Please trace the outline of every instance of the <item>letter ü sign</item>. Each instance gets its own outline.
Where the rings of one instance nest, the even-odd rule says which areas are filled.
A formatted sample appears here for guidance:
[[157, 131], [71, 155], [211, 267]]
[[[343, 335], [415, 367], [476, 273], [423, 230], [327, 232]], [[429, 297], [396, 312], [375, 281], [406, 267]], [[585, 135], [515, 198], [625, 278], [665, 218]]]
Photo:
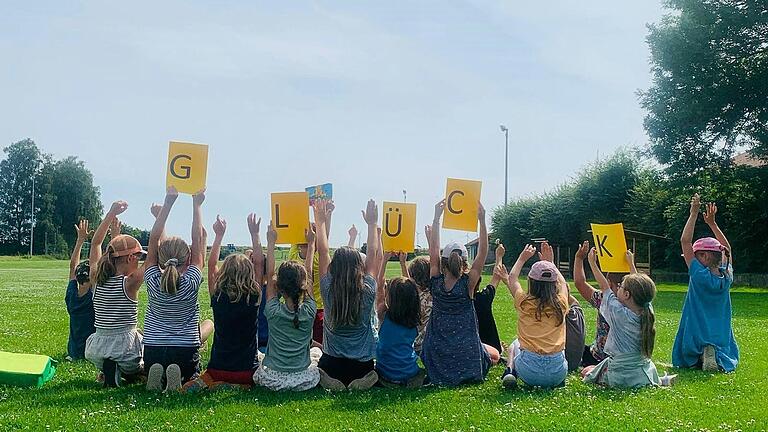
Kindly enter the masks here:
[[173, 185], [181, 193], [193, 194], [205, 188], [206, 184], [208, 153], [208, 146], [206, 145], [188, 143], [171, 141], [169, 147], [168, 161], [166, 181], [166, 187]]

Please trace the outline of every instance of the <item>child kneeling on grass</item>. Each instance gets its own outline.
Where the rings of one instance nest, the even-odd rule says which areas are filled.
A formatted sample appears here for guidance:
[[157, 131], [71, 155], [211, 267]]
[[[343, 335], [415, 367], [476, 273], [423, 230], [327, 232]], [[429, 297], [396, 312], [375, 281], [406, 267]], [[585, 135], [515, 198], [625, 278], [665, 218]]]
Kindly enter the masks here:
[[518, 313], [518, 338], [511, 344], [507, 367], [502, 378], [503, 385], [508, 388], [515, 388], [519, 377], [528, 385], [549, 388], [564, 386], [569, 367], [564, 353], [566, 342], [566, 330], [565, 321], [569, 297], [567, 284], [553, 262], [553, 252], [551, 247], [544, 241], [540, 255], [541, 260], [533, 265], [528, 275], [528, 293], [523, 291], [518, 279], [524, 264], [537, 253], [535, 247], [527, 245], [510, 271], [508, 285]]
[[128, 235], [115, 235], [117, 231], [113, 231], [113, 236], [103, 256], [100, 246], [106, 236], [108, 228], [129, 205], [123, 201], [115, 201], [93, 236], [89, 259], [91, 284], [95, 286], [93, 294], [93, 302], [96, 332], [88, 337], [85, 348], [85, 358], [94, 364], [104, 375], [104, 387], [119, 387], [122, 377], [130, 382], [138, 378], [143, 371], [142, 357], [143, 353], [142, 336], [137, 329], [138, 313], [138, 292], [143, 281], [144, 271], [139, 268], [139, 261], [144, 257], [144, 252], [138, 240]]
[[[585, 382], [590, 382], [610, 387], [633, 388], [648, 386], [670, 385], [674, 383], [676, 376], [664, 376], [661, 380], [651, 359], [655, 341], [655, 317], [651, 303], [656, 294], [656, 286], [649, 276], [637, 273], [632, 253], [628, 251], [626, 255], [632, 272], [624, 277], [615, 295], [602, 273], [598, 272], [596, 276], [603, 291], [603, 299], [599, 310], [611, 327], [604, 349], [608, 357], [595, 366], [587, 366], [581, 371]], [[595, 253], [593, 248], [590, 252], [590, 260]]]
[[246, 389], [252, 386], [254, 373], [260, 365], [258, 346], [259, 314], [262, 290], [259, 281], [263, 279], [264, 260], [259, 237], [260, 220], [251, 213], [248, 217], [248, 225], [255, 254], [249, 259], [245, 254], [229, 254], [219, 269], [218, 264], [222, 243], [226, 230], [226, 221], [218, 216], [213, 228], [215, 235], [208, 262], [208, 289], [216, 330], [214, 334], [210, 360], [204, 373], [184, 386], [184, 391], [192, 392], [206, 389], [213, 390], [224, 388], [239, 388]]
[[454, 386], [469, 382], [483, 382], [491, 366], [499, 361], [499, 354], [496, 349], [482, 343], [479, 335], [477, 319], [473, 301], [475, 289], [478, 285], [488, 249], [488, 241], [484, 207], [479, 203], [478, 219], [480, 224], [479, 245], [478, 253], [470, 270], [467, 263], [467, 250], [463, 245], [454, 242], [447, 245], [440, 252], [440, 219], [445, 207], [445, 199], [436, 204], [429, 242], [430, 258], [430, 287], [433, 301], [431, 314], [423, 344], [421, 356], [431, 383], [444, 386]]
[[90, 279], [90, 266], [87, 260], [79, 263], [82, 246], [89, 234], [88, 227], [88, 220], [83, 219], [75, 227], [77, 234], [76, 244], [71, 255], [69, 281], [65, 296], [65, 302], [69, 316], [69, 335], [66, 360], [72, 361], [84, 358], [86, 341], [89, 336], [95, 332], [94, 322], [95, 318], [94, 314], [92, 285]]
[[264, 309], [270, 331], [270, 335], [264, 360], [253, 376], [254, 383], [275, 391], [287, 390], [302, 391], [314, 388], [320, 382], [320, 371], [310, 358], [310, 352], [312, 343], [313, 325], [317, 309], [312, 293], [312, 273], [315, 239], [315, 234], [311, 227], [306, 230], [307, 256], [304, 266], [294, 261], [286, 261], [281, 264], [275, 277], [275, 244], [278, 236], [271, 222], [267, 234], [267, 286], [266, 303]]
[[691, 245], [694, 227], [699, 212], [700, 200], [697, 193], [691, 200], [690, 215], [683, 231], [681, 243], [684, 258], [689, 270], [689, 288], [686, 294], [679, 326], [674, 343], [672, 355], [672, 364], [677, 367], [699, 367], [703, 370], [713, 372], [720, 371], [731, 372], [735, 370], [739, 361], [739, 349], [735, 339], [732, 327], [732, 312], [730, 289], [733, 283], [733, 271], [730, 244], [715, 221], [717, 206], [713, 203], [708, 204], [704, 219], [717, 238], [701, 238]]
[[[205, 198], [203, 190], [193, 196], [193, 216], [191, 233], [192, 241], [191, 247], [180, 237], [163, 238], [166, 221], [179, 194], [174, 187], [169, 187], [165, 200], [150, 234], [144, 279], [147, 287], [148, 303], [144, 328], [144, 360], [149, 369], [147, 380], [147, 391], [162, 391], [164, 376], [166, 382], [165, 391], [179, 391], [183, 384], [198, 377], [200, 370], [200, 347], [212, 330], [212, 323], [208, 321], [201, 326], [197, 292], [202, 282], [202, 269], [205, 251], [202, 223], [201, 206]], [[206, 329], [204, 337], [201, 333], [201, 327]]]
[[418, 326], [421, 321], [421, 308], [418, 287], [415, 281], [405, 277], [397, 277], [386, 283], [385, 279], [386, 265], [393, 254], [387, 253], [382, 261], [377, 283], [376, 310], [380, 324], [376, 353], [376, 370], [379, 376], [379, 382], [386, 387], [396, 387], [405, 386], [409, 388], [419, 388], [423, 383], [426, 374], [418, 365], [414, 344], [418, 331]]

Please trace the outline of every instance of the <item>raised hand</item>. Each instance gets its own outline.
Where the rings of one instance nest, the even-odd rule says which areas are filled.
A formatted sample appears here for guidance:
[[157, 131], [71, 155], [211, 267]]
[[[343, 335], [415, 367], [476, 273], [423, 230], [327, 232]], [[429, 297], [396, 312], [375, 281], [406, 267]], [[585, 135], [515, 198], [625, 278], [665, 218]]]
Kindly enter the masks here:
[[399, 261], [401, 264], [405, 264], [407, 260], [407, 254], [408, 253], [400, 251], [398, 255]]
[[319, 199], [315, 200], [312, 206], [314, 215], [315, 223], [326, 222], [328, 213], [327, 210], [327, 201], [325, 200]]
[[198, 207], [202, 205], [206, 197], [205, 196], [206, 189], [204, 188], [192, 195], [193, 201], [193, 205]]
[[486, 211], [484, 207], [480, 201], [478, 201], [478, 220], [480, 221], [484, 221], [486, 216]]
[[252, 235], [258, 235], [260, 231], [260, 227], [261, 219], [259, 216], [258, 219], [254, 213], [250, 213], [247, 218], [247, 222], [250, 234]]
[[506, 252], [506, 250], [503, 244], [499, 242], [497, 246], [495, 251], [496, 261], [500, 262]]
[[546, 261], [553, 262], [554, 264], [554, 253], [553, 248], [548, 244], [549, 243], [545, 241], [541, 243], [541, 252], [538, 254], [540, 259]]
[[698, 193], [696, 193], [692, 196], [690, 204], [690, 214], [693, 214], [698, 215], [701, 206], [700, 197]]
[[589, 241], [584, 241], [578, 248], [576, 253], [575, 258], [579, 260], [584, 260], [587, 256], [589, 252], [590, 249], [589, 245]]
[[111, 223], [109, 230], [110, 236], [113, 240], [116, 236], [120, 235], [121, 231], [122, 224], [118, 218], [114, 218]]
[[87, 240], [88, 236], [92, 234], [92, 231], [89, 231], [89, 221], [86, 219], [81, 219], [78, 225], [74, 225], [77, 233], [77, 242], [83, 242]]
[[436, 203], [435, 207], [434, 220], [440, 220], [438, 219], [442, 216], [446, 203], [446, 201], [447, 200], [443, 199]]
[[267, 230], [267, 237], [268, 245], [274, 246], [276, 242], [277, 238], [277, 233], [275, 229], [274, 225], [272, 221], [271, 220]]
[[354, 223], [348, 231], [350, 238], [356, 238], [358, 234], [358, 231]]
[[223, 237], [226, 231], [227, 225], [227, 223], [225, 219], [220, 217], [220, 215], [216, 215], [216, 221], [214, 222], [213, 229], [214, 232], [217, 237]]
[[113, 202], [109, 211], [109, 214], [113, 216], [117, 216], [123, 213], [128, 207], [128, 203], [124, 201], [120, 200]]
[[364, 220], [369, 225], [377, 223], [378, 219], [378, 207], [375, 201], [371, 199], [368, 202], [365, 210], [361, 212]]
[[157, 218], [160, 213], [160, 212], [162, 209], [162, 205], [154, 203], [153, 203], [150, 208], [150, 211], [153, 216], [153, 217]]
[[716, 215], [718, 210], [717, 209], [717, 205], [714, 203], [708, 203], [706, 206], [706, 210], [704, 214], [704, 220], [708, 225], [712, 225], [716, 223], [715, 220]]
[[634, 254], [631, 250], [627, 250], [625, 253], [625, 259], [628, 264], [630, 264], [630, 267], [634, 262]]
[[595, 247], [591, 247], [588, 254], [588, 262], [591, 264], [596, 264], [597, 262], [597, 258], [596, 249]]
[[308, 245], [311, 245], [315, 243], [316, 235], [315, 225], [314, 224], [310, 224], [308, 228], [305, 229], [305, 238]]
[[385, 252], [383, 255], [384, 263], [387, 263], [395, 254], [392, 252]]
[[328, 215], [332, 214], [335, 209], [335, 204], [333, 200], [327, 200], [326, 205], [326, 211]]
[[525, 262], [527, 261], [534, 256], [535, 256], [536, 252], [536, 248], [533, 246], [529, 244], [527, 244], [521, 252], [519, 256], [519, 259], [524, 261]]

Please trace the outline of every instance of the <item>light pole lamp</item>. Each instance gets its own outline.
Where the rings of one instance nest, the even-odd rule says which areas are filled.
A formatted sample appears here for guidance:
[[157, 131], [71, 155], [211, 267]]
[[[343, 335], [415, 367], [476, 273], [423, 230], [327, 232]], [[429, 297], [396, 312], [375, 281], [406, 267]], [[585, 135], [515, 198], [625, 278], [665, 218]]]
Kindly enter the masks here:
[[505, 135], [505, 201], [504, 201], [507, 206], [508, 198], [508, 128], [504, 125], [500, 125], [500, 129]]

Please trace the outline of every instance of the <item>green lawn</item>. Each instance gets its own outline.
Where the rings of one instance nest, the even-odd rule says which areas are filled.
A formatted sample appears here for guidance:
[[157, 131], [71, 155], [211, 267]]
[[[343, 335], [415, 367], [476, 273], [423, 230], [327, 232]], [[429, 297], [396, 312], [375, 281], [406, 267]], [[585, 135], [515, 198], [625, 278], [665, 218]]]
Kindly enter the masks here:
[[[710, 374], [699, 371], [680, 371], [679, 385], [673, 388], [620, 391], [602, 389], [581, 383], [577, 375], [568, 376], [567, 387], [552, 391], [531, 390], [503, 391], [499, 383], [502, 367], [493, 368], [486, 383], [453, 389], [425, 388], [417, 391], [376, 389], [361, 393], [330, 394], [318, 388], [304, 393], [273, 393], [259, 388], [248, 392], [224, 392], [168, 396], [148, 393], [138, 386], [103, 391], [94, 381], [96, 370], [88, 362], [64, 363], [69, 322], [63, 301], [67, 274], [65, 261], [0, 259], [0, 350], [46, 354], [60, 361], [55, 379], [41, 389], [21, 389], [0, 386], [0, 430], [323, 430], [407, 430], [428, 431], [439, 430], [492, 431], [525, 430], [765, 430], [768, 426], [766, 403], [768, 376], [768, 339], [765, 334], [768, 321], [768, 291], [738, 289], [733, 292], [734, 328], [741, 350], [741, 365], [735, 374]], [[654, 359], [660, 371], [669, 368], [671, 347], [684, 297], [684, 285], [662, 285], [655, 304], [658, 334]], [[515, 333], [515, 313], [508, 293], [500, 291], [493, 307], [503, 340], [510, 341]], [[211, 317], [206, 288], [201, 288], [200, 301], [203, 317]], [[596, 310], [584, 307], [591, 340]], [[142, 294], [140, 310], [146, 309], [146, 296]], [[397, 266], [391, 262], [390, 275], [397, 274]]]

